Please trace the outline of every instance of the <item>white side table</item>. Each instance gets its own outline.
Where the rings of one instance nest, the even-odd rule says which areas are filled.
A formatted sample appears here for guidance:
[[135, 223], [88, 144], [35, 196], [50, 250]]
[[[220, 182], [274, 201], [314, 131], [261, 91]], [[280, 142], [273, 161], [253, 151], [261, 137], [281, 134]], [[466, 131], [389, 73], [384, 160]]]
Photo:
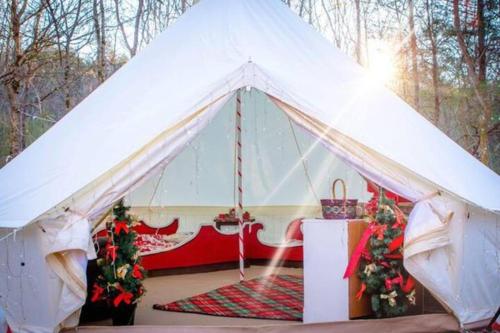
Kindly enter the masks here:
[[348, 262], [348, 229], [347, 220], [335, 220], [307, 219], [303, 222], [303, 229], [304, 241], [303, 245], [304, 255], [304, 314], [303, 319], [304, 323], [331, 322], [349, 320], [349, 284], [347, 279], [343, 279], [343, 275]]

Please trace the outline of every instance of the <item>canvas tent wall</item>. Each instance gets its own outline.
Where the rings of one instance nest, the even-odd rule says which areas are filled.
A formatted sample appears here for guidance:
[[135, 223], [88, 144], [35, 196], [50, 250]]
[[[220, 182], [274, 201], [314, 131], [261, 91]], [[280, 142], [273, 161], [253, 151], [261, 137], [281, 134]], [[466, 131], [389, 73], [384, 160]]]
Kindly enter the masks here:
[[[261, 235], [263, 240], [273, 243], [281, 242], [290, 221], [305, 216], [321, 216], [320, 198], [332, 198], [332, 181], [339, 177], [346, 182], [348, 196], [365, 202], [372, 196], [367, 191], [366, 182], [356, 171], [345, 164], [301, 128], [291, 122], [284, 113], [264, 94], [256, 90], [242, 92], [243, 173], [244, 205], [258, 221], [264, 224], [265, 232]], [[210, 123], [170, 164], [126, 196], [126, 203], [134, 208], [132, 212], [151, 226], [160, 227], [169, 224], [174, 217], [180, 217], [180, 231], [196, 232], [201, 224], [210, 223], [217, 214], [237, 205], [235, 191], [236, 184], [235, 165], [235, 98], [231, 98], [222, 108]], [[342, 195], [340, 186], [336, 192], [338, 198]]]
[[372, 82], [363, 70], [302, 21], [278, 0], [204, 0], [195, 6], [28, 148], [0, 171], [0, 225], [5, 228], [22, 229], [0, 243], [0, 275], [7, 278], [0, 281], [1, 304], [14, 330], [24, 332], [51, 332], [77, 323], [77, 312], [85, 298], [84, 258], [93, 256], [89, 235], [89, 222], [101, 215], [111, 204], [167, 165], [212, 118], [238, 88], [251, 86], [267, 94], [298, 124], [344, 161], [364, 175], [393, 191], [416, 202], [405, 235], [405, 267], [448, 307], [463, 324], [492, 317], [500, 299], [499, 272], [500, 177], [472, 157], [387, 89]]

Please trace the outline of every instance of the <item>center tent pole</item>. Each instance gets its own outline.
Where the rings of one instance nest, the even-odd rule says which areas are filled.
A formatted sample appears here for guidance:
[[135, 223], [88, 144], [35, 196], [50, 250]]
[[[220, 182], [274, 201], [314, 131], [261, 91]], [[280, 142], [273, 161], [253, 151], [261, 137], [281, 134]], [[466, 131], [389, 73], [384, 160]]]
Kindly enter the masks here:
[[242, 176], [242, 155], [241, 132], [241, 124], [242, 120], [241, 115], [241, 89], [238, 89], [236, 95], [236, 142], [237, 158], [238, 198], [238, 202], [237, 217], [239, 221], [239, 265], [240, 281], [243, 281], [245, 279], [244, 272], [244, 235], [243, 206]]

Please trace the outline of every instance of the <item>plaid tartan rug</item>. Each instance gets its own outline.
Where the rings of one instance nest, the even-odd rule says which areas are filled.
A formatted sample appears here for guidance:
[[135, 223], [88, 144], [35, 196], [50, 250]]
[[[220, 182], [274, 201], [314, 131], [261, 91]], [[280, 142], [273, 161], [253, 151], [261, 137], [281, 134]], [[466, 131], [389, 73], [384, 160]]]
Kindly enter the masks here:
[[185, 312], [228, 317], [237, 317], [282, 320], [288, 320], [301, 321], [303, 310], [303, 278], [300, 276], [286, 275], [270, 275], [219, 288], [206, 293], [184, 299], [163, 305], [156, 304], [152, 307], [158, 310], [180, 312]]

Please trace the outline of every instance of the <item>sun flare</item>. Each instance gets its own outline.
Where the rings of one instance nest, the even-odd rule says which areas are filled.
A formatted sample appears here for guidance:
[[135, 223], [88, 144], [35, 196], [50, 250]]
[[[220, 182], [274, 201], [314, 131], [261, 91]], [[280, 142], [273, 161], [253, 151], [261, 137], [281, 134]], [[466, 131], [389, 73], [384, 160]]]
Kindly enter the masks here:
[[396, 59], [394, 50], [389, 43], [383, 40], [370, 40], [368, 46], [369, 44], [369, 57], [368, 68], [370, 76], [377, 81], [386, 84], [393, 80], [396, 74]]

